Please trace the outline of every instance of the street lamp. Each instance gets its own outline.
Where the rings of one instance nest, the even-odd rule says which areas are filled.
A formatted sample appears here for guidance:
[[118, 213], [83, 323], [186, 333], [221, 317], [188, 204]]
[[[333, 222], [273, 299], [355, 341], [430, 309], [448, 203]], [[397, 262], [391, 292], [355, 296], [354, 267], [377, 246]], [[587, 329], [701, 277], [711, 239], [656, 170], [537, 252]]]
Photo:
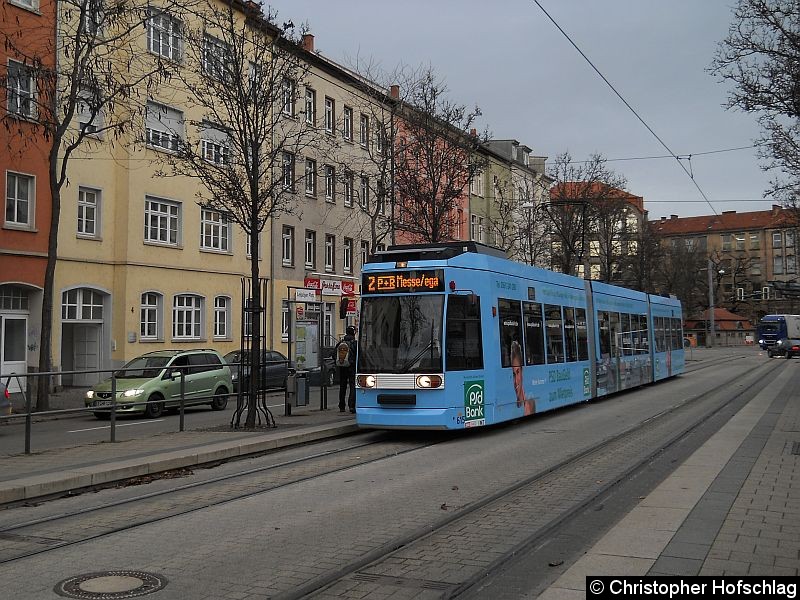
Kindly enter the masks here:
[[[716, 270], [713, 262], [709, 257], [707, 266], [708, 276], [709, 312], [710, 324], [709, 338], [707, 341], [707, 347], [713, 347], [716, 336], [715, 323], [715, 317], [714, 313], [715, 309], [713, 279], [713, 272]], [[724, 275], [725, 273], [723, 268], [716, 272], [720, 275]]]

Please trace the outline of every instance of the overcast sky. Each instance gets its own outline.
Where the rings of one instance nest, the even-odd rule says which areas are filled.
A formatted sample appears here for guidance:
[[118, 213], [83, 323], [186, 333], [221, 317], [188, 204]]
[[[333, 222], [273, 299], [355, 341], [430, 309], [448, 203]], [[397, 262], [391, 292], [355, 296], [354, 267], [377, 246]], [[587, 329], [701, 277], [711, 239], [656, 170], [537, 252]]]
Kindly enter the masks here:
[[[381, 0], [266, 0], [278, 13], [278, 22], [308, 23], [317, 49], [335, 61], [351, 67], [357, 58], [376, 60], [388, 72], [398, 65], [431, 65], [447, 82], [453, 101], [482, 109], [481, 129], [486, 125], [495, 139], [516, 139], [532, 148], [534, 154], [553, 157], [568, 150], [576, 162], [598, 152], [609, 160], [608, 166], [627, 179], [629, 192], [643, 197], [651, 219], [674, 214], [685, 216], [712, 214], [712, 210], [675, 159], [616, 160], [669, 155], [667, 151], [616, 96], [532, 0], [408, 0], [388, 2]], [[542, 0], [541, 4], [634, 109], [677, 156], [693, 155], [691, 161], [683, 160], [717, 212], [763, 210], [772, 205], [762, 197], [771, 176], [760, 169], [753, 149], [722, 152], [715, 151], [751, 146], [759, 131], [754, 116], [725, 110], [726, 87], [707, 72], [718, 42], [724, 38], [732, 18], [732, 0]]]

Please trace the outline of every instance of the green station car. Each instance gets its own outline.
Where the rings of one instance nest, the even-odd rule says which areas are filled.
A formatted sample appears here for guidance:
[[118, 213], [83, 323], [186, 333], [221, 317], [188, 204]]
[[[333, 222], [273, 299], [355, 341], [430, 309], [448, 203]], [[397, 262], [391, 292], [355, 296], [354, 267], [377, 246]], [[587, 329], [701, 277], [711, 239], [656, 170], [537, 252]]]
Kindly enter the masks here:
[[[233, 389], [230, 370], [216, 351], [208, 349], [162, 350], [145, 354], [132, 360], [113, 375], [116, 382], [116, 413], [121, 414], [143, 413], [148, 418], [158, 418], [166, 408], [173, 408], [180, 405], [182, 374], [184, 379], [184, 405], [209, 404], [212, 410], [223, 410]], [[94, 415], [99, 419], [109, 419], [112, 400], [112, 379], [110, 378], [94, 386], [86, 394], [85, 403], [88, 408], [96, 408]]]

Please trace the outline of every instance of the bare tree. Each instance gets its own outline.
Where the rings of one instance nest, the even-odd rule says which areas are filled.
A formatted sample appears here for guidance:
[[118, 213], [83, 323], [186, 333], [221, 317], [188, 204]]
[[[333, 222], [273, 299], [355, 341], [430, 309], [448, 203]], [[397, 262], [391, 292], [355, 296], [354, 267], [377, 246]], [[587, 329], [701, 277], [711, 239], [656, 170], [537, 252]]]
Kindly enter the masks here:
[[473, 126], [481, 113], [479, 108], [469, 109], [465, 106], [454, 103], [447, 98], [448, 89], [431, 68], [425, 68], [406, 80], [406, 85], [411, 85], [406, 94], [407, 101], [399, 108], [397, 136], [394, 141], [394, 185], [398, 214], [394, 225], [411, 241], [432, 243], [455, 238], [462, 223], [458, 210], [469, 182], [475, 174], [485, 167], [486, 161], [478, 152], [479, 144], [489, 138], [487, 132], [477, 136]]
[[535, 204], [537, 182], [524, 180], [525, 189], [522, 190], [521, 199], [516, 197], [510, 181], [497, 181], [494, 186], [493, 210], [488, 223], [490, 238], [495, 240], [495, 245], [506, 252], [510, 259], [534, 266], [550, 267], [550, 240], [547, 234], [546, 216], [543, 212], [540, 204]]
[[553, 247], [552, 253], [553, 267], [565, 273], [573, 274], [583, 259], [587, 258], [586, 248], [590, 237], [599, 233], [597, 217], [602, 217], [606, 220], [603, 231], [611, 257], [610, 247], [613, 241], [613, 227], [618, 211], [617, 203], [608, 204], [610, 190], [623, 189], [626, 180], [607, 168], [605, 158], [598, 154], [593, 155], [584, 163], [573, 162], [571, 155], [566, 152], [556, 157], [548, 174], [553, 181], [546, 210]]
[[695, 246], [688, 246], [683, 239], [673, 239], [668, 247], [666, 246], [656, 272], [656, 286], [658, 291], [663, 294], [672, 294], [679, 298], [687, 314], [696, 313], [708, 307], [708, 290], [706, 272], [708, 260], [705, 252]]
[[296, 160], [310, 149], [319, 151], [325, 137], [319, 135], [314, 123], [298, 110], [299, 89], [304, 88], [309, 69], [291, 24], [275, 25], [275, 13], [263, 14], [259, 5], [233, 3], [222, 5], [210, 0], [202, 0], [196, 10], [200, 17], [192, 21], [196, 26], [186, 28], [188, 68], [178, 69], [172, 74], [188, 92], [185, 141], [175, 153], [163, 153], [163, 159], [169, 166], [168, 174], [194, 178], [201, 184], [196, 199], [203, 208], [215, 211], [240, 226], [248, 237], [250, 252], [251, 297], [242, 299], [250, 315], [252, 375], [249, 379], [248, 407], [245, 427], [256, 425], [259, 363], [262, 359], [261, 320], [266, 314], [261, 296], [259, 261], [260, 234], [273, 217], [296, 211], [295, 190], [305, 176], [296, 174]]
[[617, 193], [619, 188], [615, 187], [607, 187], [605, 197], [596, 199], [591, 206], [593, 226], [592, 238], [597, 242], [599, 252], [600, 268], [600, 280], [610, 284], [619, 270], [620, 262], [622, 258], [622, 242], [627, 241], [628, 231], [627, 221], [630, 205], [625, 199], [618, 197]]
[[778, 170], [780, 174], [773, 180], [767, 193], [782, 199], [789, 205], [797, 207], [800, 196], [800, 13], [797, 0], [739, 0], [726, 38], [720, 43], [710, 68], [711, 73], [734, 85], [729, 93], [728, 108], [739, 109], [756, 114], [764, 135], [758, 141], [766, 170]]
[[624, 252], [619, 264], [619, 269], [622, 285], [634, 289], [651, 293], [657, 293], [657, 274], [658, 268], [664, 257], [664, 250], [662, 243], [661, 236], [648, 220], [644, 219], [639, 229], [627, 239], [627, 252]]
[[[2, 123], [9, 135], [22, 143], [20, 152], [29, 151], [26, 143], [28, 132], [43, 136], [48, 142], [47, 154], [51, 221], [48, 234], [48, 253], [43, 290], [39, 372], [52, 371], [52, 332], [55, 272], [58, 249], [58, 234], [64, 188], [69, 184], [69, 165], [78, 150], [104, 144], [120, 143], [137, 118], [142, 103], [137, 100], [165, 76], [163, 65], [156, 57], [143, 55], [140, 49], [143, 29], [151, 15], [150, 3], [133, 0], [123, 3], [107, 3], [100, 0], [64, 0], [57, 5], [57, 27], [55, 32], [47, 19], [32, 29], [4, 25], [0, 31], [0, 39], [15, 60], [0, 77], [9, 110], [2, 117]], [[50, 385], [42, 382], [37, 389], [36, 410], [48, 410]]]

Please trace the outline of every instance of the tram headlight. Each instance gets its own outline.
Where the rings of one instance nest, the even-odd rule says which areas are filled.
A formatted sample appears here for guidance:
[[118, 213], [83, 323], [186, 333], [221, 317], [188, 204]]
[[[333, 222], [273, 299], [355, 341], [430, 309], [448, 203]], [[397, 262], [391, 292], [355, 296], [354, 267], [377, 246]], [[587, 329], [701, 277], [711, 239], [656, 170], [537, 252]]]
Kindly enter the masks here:
[[358, 386], [362, 388], [374, 388], [376, 383], [376, 379], [374, 375], [359, 375], [357, 379]]
[[429, 389], [439, 388], [442, 383], [442, 378], [437, 375], [421, 375], [416, 378], [416, 384], [418, 388]]

